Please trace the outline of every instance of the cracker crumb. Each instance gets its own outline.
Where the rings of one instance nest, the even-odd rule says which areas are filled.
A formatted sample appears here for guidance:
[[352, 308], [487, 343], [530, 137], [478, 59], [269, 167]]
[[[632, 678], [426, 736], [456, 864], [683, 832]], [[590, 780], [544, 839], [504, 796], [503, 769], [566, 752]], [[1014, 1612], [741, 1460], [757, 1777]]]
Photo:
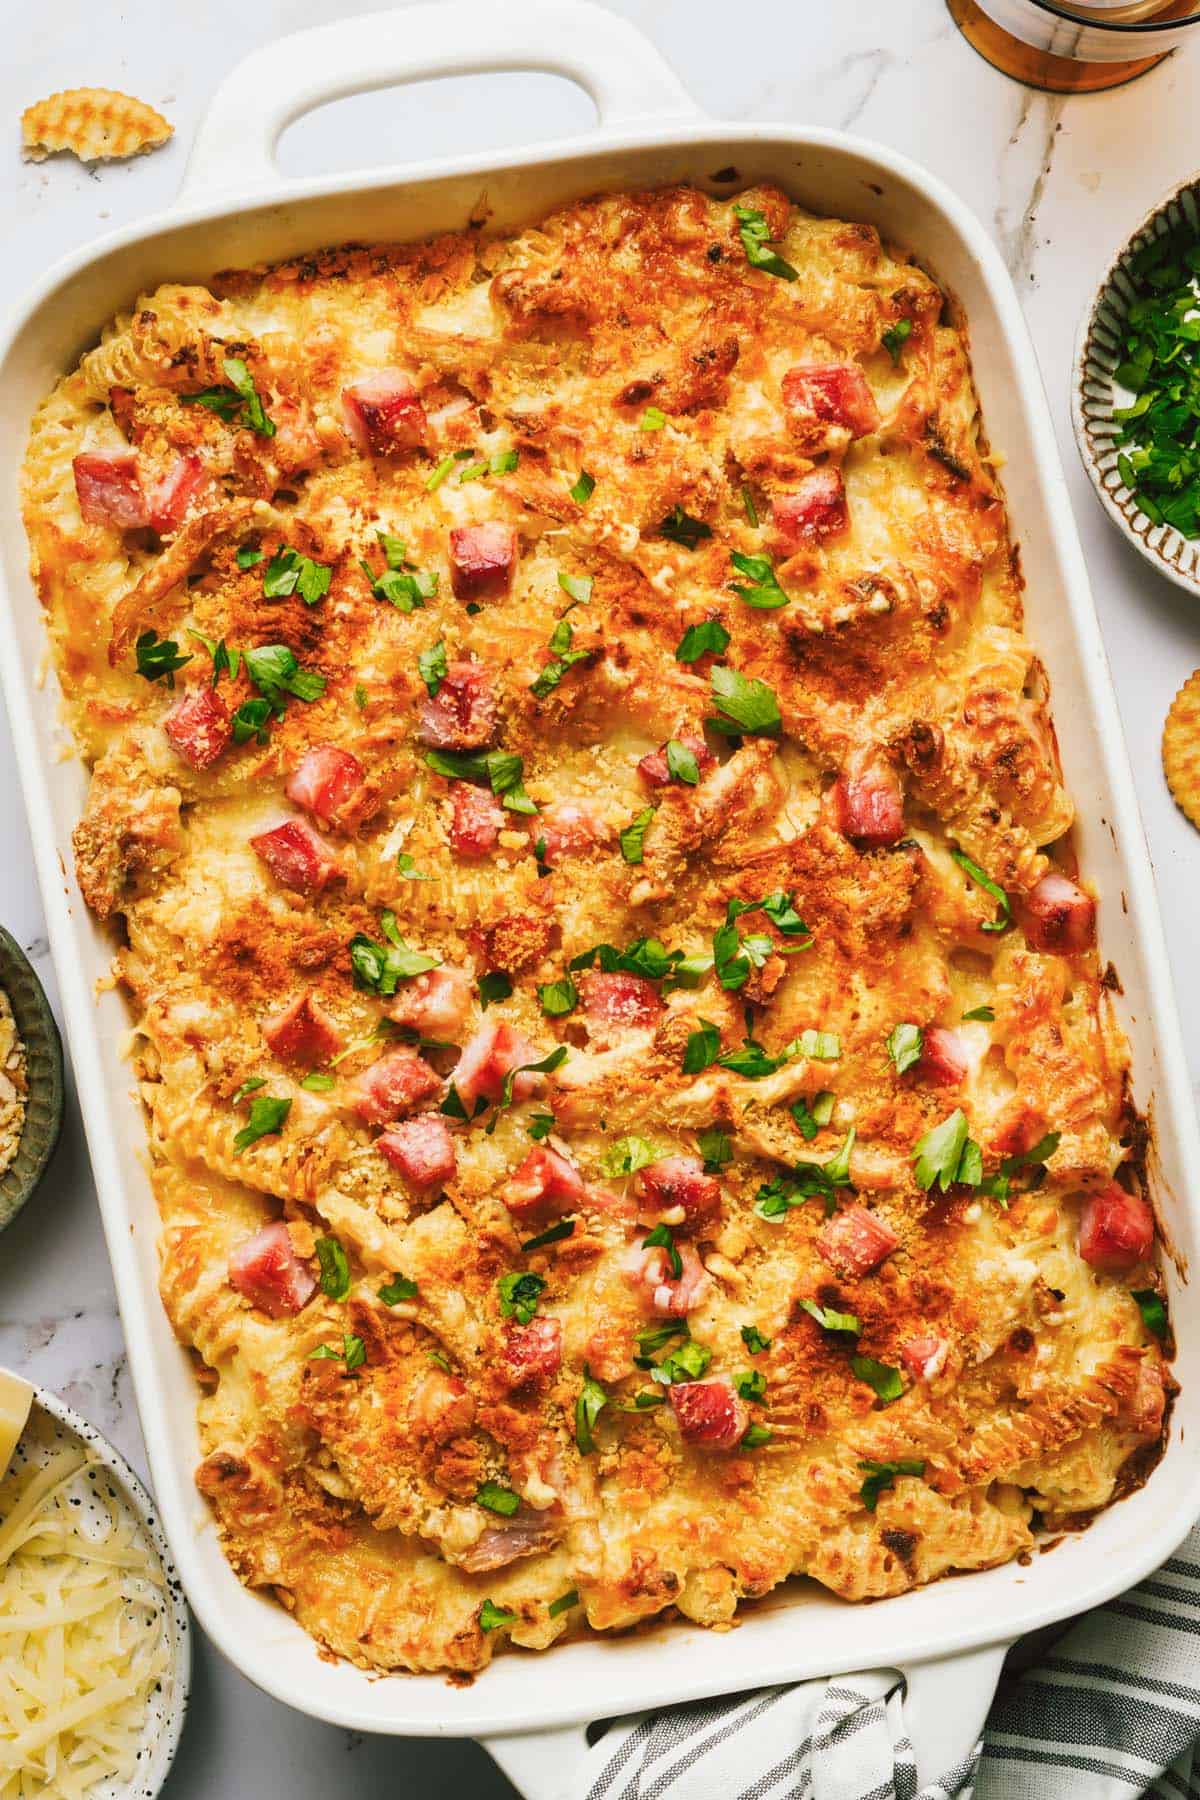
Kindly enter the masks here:
[[7, 1171], [16, 1156], [23, 1131], [26, 1111], [27, 1073], [25, 1047], [18, 1033], [7, 992], [0, 988], [0, 1176]]

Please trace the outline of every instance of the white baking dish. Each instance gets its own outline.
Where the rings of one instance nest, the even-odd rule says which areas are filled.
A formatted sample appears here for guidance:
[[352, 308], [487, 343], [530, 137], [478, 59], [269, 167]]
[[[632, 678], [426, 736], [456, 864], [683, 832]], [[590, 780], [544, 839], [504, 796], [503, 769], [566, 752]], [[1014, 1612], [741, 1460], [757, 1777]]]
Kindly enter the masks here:
[[[884, 1664], [909, 1671], [920, 1764], [929, 1773], [972, 1735], [986, 1706], [1003, 1646], [1020, 1633], [1106, 1599], [1168, 1556], [1200, 1509], [1200, 1468], [1190, 1446], [1200, 1424], [1200, 1317], [1178, 1299], [1197, 1229], [1187, 1187], [1200, 1155], [1153, 885], [1109, 676], [1039, 377], [1012, 285], [989, 238], [949, 191], [901, 157], [836, 132], [715, 124], [698, 116], [656, 53], [620, 19], [587, 4], [476, 1], [363, 18], [299, 35], [249, 57], [222, 87], [199, 134], [178, 207], [70, 258], [43, 279], [9, 330], [1, 356], [4, 676], [67, 1026], [157, 1498], [175, 1558], [200, 1621], [225, 1654], [262, 1688], [320, 1718], [375, 1732], [479, 1736], [538, 1800], [563, 1791], [587, 1719], [758, 1684]], [[161, 280], [204, 279], [212, 270], [350, 238], [405, 238], [463, 226], [484, 189], [496, 224], [506, 227], [594, 189], [686, 179], [724, 193], [736, 184], [771, 178], [813, 209], [868, 221], [915, 251], [964, 306], [991, 443], [1006, 454], [1005, 481], [1028, 580], [1028, 621], [1050, 671], [1065, 766], [1080, 810], [1079, 851], [1101, 898], [1101, 940], [1125, 982], [1119, 1009], [1133, 1045], [1137, 1098], [1154, 1119], [1162, 1218], [1178, 1259], [1170, 1273], [1183, 1388], [1164, 1461], [1146, 1487], [1046, 1556], [857, 1609], [804, 1584], [748, 1612], [735, 1637], [679, 1625], [620, 1640], [572, 1643], [537, 1661], [506, 1654], [470, 1688], [454, 1689], [436, 1677], [373, 1680], [350, 1666], [329, 1666], [279, 1606], [245, 1591], [228, 1569], [191, 1477], [197, 1458], [192, 1374], [156, 1295], [156, 1213], [142, 1164], [143, 1124], [115, 1049], [127, 1019], [118, 995], [93, 991], [112, 954], [75, 888], [69, 839], [86, 787], [79, 764], [60, 760], [54, 684], [38, 685], [45, 643], [27, 572], [16, 479], [31, 410], [112, 313]], [[273, 150], [286, 123], [325, 99], [406, 79], [497, 69], [546, 70], [571, 77], [592, 93], [601, 119], [591, 138], [488, 158], [296, 183], [280, 179]]]

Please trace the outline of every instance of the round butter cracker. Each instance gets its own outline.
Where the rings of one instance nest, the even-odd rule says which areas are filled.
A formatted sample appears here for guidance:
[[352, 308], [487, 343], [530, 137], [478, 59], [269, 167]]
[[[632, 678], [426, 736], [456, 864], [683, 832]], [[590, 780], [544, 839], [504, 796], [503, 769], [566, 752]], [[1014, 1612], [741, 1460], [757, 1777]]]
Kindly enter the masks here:
[[1192, 824], [1200, 828], [1200, 670], [1196, 670], [1179, 690], [1168, 712], [1162, 736], [1162, 761], [1167, 782], [1175, 802]]
[[67, 151], [86, 163], [132, 157], [165, 143], [173, 133], [173, 126], [148, 104], [117, 91], [98, 88], [80, 88], [56, 93], [26, 109], [22, 116], [22, 148], [27, 159], [40, 161], [48, 155]]

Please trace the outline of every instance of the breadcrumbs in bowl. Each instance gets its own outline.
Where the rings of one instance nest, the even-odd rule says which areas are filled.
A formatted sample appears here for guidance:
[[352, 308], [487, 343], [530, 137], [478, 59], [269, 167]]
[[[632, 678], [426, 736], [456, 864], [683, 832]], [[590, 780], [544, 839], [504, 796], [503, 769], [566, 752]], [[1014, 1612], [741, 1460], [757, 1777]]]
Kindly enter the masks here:
[[19, 1034], [8, 994], [0, 988], [0, 1174], [6, 1172], [15, 1160], [20, 1144], [26, 1116], [27, 1068], [25, 1046]]
[[59, 1138], [63, 1112], [63, 1052], [57, 1026], [44, 990], [25, 953], [9, 932], [0, 927], [0, 1232], [13, 1220], [39, 1183]]

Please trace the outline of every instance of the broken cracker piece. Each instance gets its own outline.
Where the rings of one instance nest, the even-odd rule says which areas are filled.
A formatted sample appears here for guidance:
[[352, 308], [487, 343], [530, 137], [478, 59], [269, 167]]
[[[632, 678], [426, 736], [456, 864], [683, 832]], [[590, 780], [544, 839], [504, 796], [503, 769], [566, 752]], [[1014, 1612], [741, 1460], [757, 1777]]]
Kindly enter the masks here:
[[1196, 670], [1179, 690], [1167, 715], [1162, 738], [1162, 761], [1169, 788], [1176, 803], [1193, 824], [1200, 828], [1200, 670]]
[[157, 147], [173, 136], [173, 126], [151, 106], [129, 95], [103, 88], [80, 88], [58, 92], [28, 107], [22, 115], [22, 143], [25, 156], [32, 160], [42, 160], [46, 155], [66, 151], [87, 163], [101, 160], [129, 158]]

